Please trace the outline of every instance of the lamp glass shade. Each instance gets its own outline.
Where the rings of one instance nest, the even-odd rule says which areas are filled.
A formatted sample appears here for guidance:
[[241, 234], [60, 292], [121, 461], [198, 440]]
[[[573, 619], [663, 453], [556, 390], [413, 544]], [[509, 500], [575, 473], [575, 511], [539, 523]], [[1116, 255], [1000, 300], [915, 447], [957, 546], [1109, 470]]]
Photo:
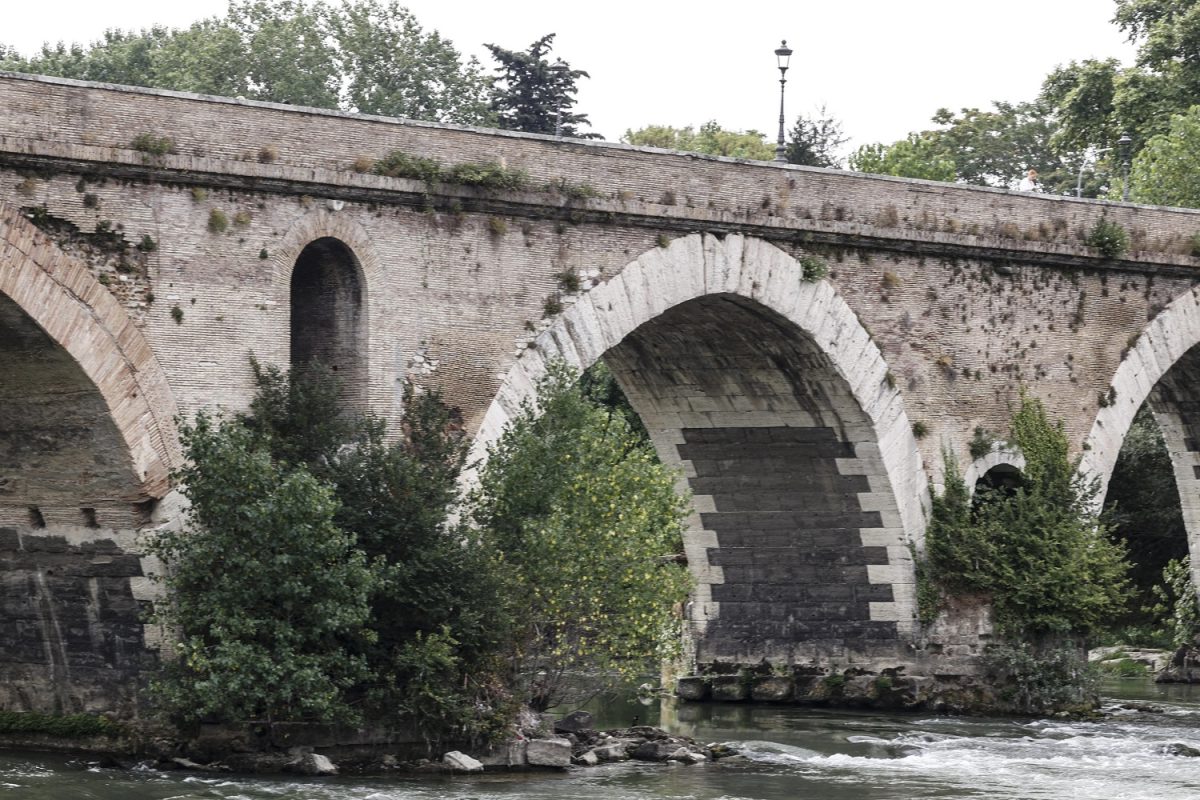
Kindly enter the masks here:
[[774, 51], [777, 58], [778, 66], [781, 71], [788, 69], [790, 57], [793, 52], [788, 46], [785, 39], [779, 48]]

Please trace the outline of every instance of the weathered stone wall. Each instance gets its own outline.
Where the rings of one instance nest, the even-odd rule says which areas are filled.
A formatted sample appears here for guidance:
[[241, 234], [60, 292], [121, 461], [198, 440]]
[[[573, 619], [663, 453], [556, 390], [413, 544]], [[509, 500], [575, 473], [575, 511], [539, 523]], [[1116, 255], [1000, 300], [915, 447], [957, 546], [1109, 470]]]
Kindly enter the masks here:
[[[977, 427], [1002, 437], [1022, 387], [1045, 401], [1093, 472], [1105, 479], [1133, 412], [1171, 365], [1200, 339], [1194, 311], [1196, 213], [876, 177], [235, 101], [0, 75], [0, 297], [7, 297], [3, 364], [17, 364], [34, 340], [70, 384], [11, 383], [0, 470], [27, 494], [0, 498], [1, 524], [37, 531], [33, 495], [70, 486], [47, 523], [101, 532], [137, 529], [141, 504], [162, 497], [178, 451], [169, 419], [208, 406], [243, 409], [252, 394], [249, 355], [281, 366], [307, 353], [350, 365], [352, 402], [387, 416], [398, 411], [404, 381], [441, 389], [479, 435], [476, 454], [494, 438], [553, 355], [582, 367], [606, 357], [646, 421], [662, 458], [680, 467], [696, 499], [685, 546], [698, 583], [688, 622], [699, 659], [837, 662], [917, 646], [910, 547], [921, 545], [929, 481], [939, 482], [943, 449], [969, 464], [968, 445]], [[452, 164], [498, 159], [531, 175], [529, 191], [505, 192], [387, 178], [358, 171], [395, 148]], [[316, 243], [352, 266], [356, 287], [313, 288], [310, 297], [342, 297], [328, 316], [300, 302], [293, 320], [293, 272], [305, 249]], [[76, 386], [71, 415], [47, 436], [46, 452], [69, 455], [79, 482], [55, 478], [24, 457], [21, 429], [68, 395]], [[1105, 259], [1082, 240], [1102, 216], [1129, 230], [1134, 250], [1122, 259]], [[133, 148], [139, 134], [171, 138], [174, 152], [155, 156]], [[824, 260], [829, 277], [806, 283], [803, 259]], [[23, 560], [15, 585], [32, 585], [46, 570]], [[591, 189], [573, 194], [548, 188], [552, 181]], [[1002, 455], [994, 452], [970, 468], [980, 473]], [[325, 332], [306, 343], [305, 324]], [[84, 490], [121, 483], [121, 492]]]

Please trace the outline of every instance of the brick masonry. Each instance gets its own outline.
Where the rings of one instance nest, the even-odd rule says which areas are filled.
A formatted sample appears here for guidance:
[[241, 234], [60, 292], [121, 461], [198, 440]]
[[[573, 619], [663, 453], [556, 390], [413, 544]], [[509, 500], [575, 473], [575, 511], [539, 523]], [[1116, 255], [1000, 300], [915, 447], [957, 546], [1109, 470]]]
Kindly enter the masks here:
[[[646, 421], [659, 451], [696, 498], [685, 545], [698, 583], [687, 620], [697, 658], [833, 661], [862, 657], [865, 650], [918, 646], [909, 545], [920, 547], [930, 484], [940, 482], [943, 449], [977, 475], [1021, 456], [995, 451], [972, 463], [967, 447], [977, 426], [1004, 437], [1012, 406], [1025, 386], [1063, 423], [1087, 471], [1105, 481], [1135, 410], [1200, 337], [1191, 237], [1200, 227], [1197, 213], [904, 180], [202, 97], [0, 74], [0, 338], [6, 405], [0, 416], [0, 524], [24, 537], [108, 539], [135, 556], [134, 532], [150, 524], [179, 524], [166, 478], [180, 456], [172, 419], [205, 407], [244, 408], [253, 392], [248, 356], [279, 365], [317, 354], [352, 375], [347, 401], [388, 417], [398, 411], [405, 381], [440, 390], [462, 410], [481, 457], [553, 356], [582, 367], [605, 357]], [[395, 149], [455, 163], [497, 160], [530, 173], [530, 190], [507, 194], [358, 173], [353, 166]], [[1082, 240], [1101, 216], [1129, 230], [1133, 249], [1124, 259], [1105, 259]], [[1173, 447], [1187, 505], [1197, 505], [1192, 458], [1181, 434]], [[293, 304], [293, 275], [304, 253], [314, 254], [312, 289]], [[156, 157], [132, 148], [139, 133], [171, 137], [176, 152]], [[553, 180], [591, 187], [595, 196], [581, 199], [543, 188]], [[828, 264], [827, 278], [806, 283], [801, 262], [816, 257]], [[130, 573], [131, 597], [148, 598], [145, 579]], [[696, 457], [705, 448], [742, 453], [729, 459]], [[325, 316], [302, 298], [335, 298]], [[28, 585], [42, 567], [22, 567], [20, 585]], [[825, 583], [790, 580], [818, 569]], [[566, 272], [581, 279], [581, 292], [568, 292]]]

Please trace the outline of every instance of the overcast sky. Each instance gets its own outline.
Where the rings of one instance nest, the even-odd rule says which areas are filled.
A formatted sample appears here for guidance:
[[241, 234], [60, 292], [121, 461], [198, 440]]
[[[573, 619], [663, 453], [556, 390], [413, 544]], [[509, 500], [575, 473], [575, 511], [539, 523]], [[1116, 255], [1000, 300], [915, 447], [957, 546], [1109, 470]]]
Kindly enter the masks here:
[[[1133, 51], [1112, 23], [1112, 0], [908, 0], [842, 0], [736, 3], [609, 0], [593, 3], [532, 0], [411, 0], [406, 4], [427, 29], [435, 29], [491, 68], [484, 41], [519, 50], [546, 33], [557, 33], [554, 53], [592, 76], [581, 83], [578, 110], [589, 114], [595, 131], [614, 141], [628, 129], [650, 124], [697, 125], [711, 118], [730, 128], [755, 128], [775, 136], [778, 118], [778, 76], [773, 51], [784, 37], [794, 50], [787, 86], [787, 120], [825, 105], [856, 144], [894, 140], [926, 126], [937, 108], [987, 107], [993, 100], [1030, 100], [1049, 69], [1075, 59], [1116, 57], [1129, 64]], [[227, 0], [105, 0], [0, 0], [0, 41], [31, 55], [45, 41], [92, 41], [108, 27], [138, 28], [157, 23], [178, 27], [225, 10]]]

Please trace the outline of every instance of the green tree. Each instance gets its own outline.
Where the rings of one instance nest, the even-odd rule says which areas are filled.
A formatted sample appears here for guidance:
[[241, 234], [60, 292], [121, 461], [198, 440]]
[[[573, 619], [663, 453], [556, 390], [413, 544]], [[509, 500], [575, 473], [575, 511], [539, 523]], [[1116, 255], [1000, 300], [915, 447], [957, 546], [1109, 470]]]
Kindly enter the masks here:
[[774, 159], [774, 146], [767, 142], [764, 134], [754, 130], [742, 131], [726, 130], [713, 120], [703, 124], [698, 131], [689, 126], [681, 128], [666, 126], [648, 126], [635, 131], [627, 130], [621, 141], [629, 144], [755, 160], [766, 161]]
[[674, 491], [674, 476], [660, 465], [650, 447], [631, 432], [623, 416], [598, 407], [583, 396], [575, 373], [559, 365], [538, 385], [539, 414], [527, 403], [492, 448], [471, 502], [473, 519], [482, 534], [493, 542], [500, 569], [511, 582], [505, 599], [519, 625], [511, 654], [517, 681], [533, 708], [548, 708], [564, 698], [566, 674], [585, 671], [636, 677], [678, 647], [680, 623], [674, 608], [685, 598], [690, 583], [686, 570], [674, 557], [680, 552], [685, 503]]
[[157, 697], [174, 715], [185, 720], [337, 720], [355, 717], [344, 696], [347, 689], [367, 676], [366, 660], [355, 654], [356, 642], [368, 639], [368, 599], [377, 575], [354, 544], [354, 537], [333, 524], [339, 505], [332, 492], [301, 467], [294, 468], [274, 463], [258, 437], [239, 422], [200, 414], [180, 431], [189, 464], [177, 474], [190, 507], [186, 529], [162, 532], [150, 541], [147, 549], [164, 561], [167, 598], [158, 605], [159, 621], [178, 633], [174, 659], [167, 662], [163, 679], [157, 683]]
[[839, 168], [843, 166], [837, 152], [849, 139], [844, 135], [840, 121], [829, 116], [825, 107], [821, 107], [813, 117], [799, 115], [788, 136], [786, 158], [788, 163], [825, 168]]
[[860, 172], [950, 182], [956, 179], [956, 165], [953, 157], [935, 136], [914, 133], [890, 145], [876, 144], [863, 145], [849, 157], [849, 169]]
[[144, 86], [438, 121], [484, 124], [490, 121], [486, 96], [488, 83], [475, 59], [465, 60], [449, 41], [435, 33], [425, 33], [410, 13], [394, 0], [350, 0], [335, 5], [318, 0], [232, 0], [224, 17], [207, 18], [179, 31], [157, 26], [137, 32], [110, 31], [92, 45], [46, 45], [34, 57], [24, 58], [0, 45], [0, 69], [131, 85]]
[[462, 124], [479, 124], [492, 121], [488, 106], [489, 82], [475, 58], [464, 60], [452, 43], [437, 32], [426, 33], [413, 15], [395, 0], [357, 0], [333, 7], [329, 14], [346, 88], [341, 105], [358, 112]]
[[1003, 634], [1017, 641], [1091, 634], [1104, 627], [1123, 610], [1128, 591], [1123, 547], [1112, 541], [1092, 511], [1096, 488], [1079, 478], [1062, 425], [1050, 422], [1041, 403], [1026, 394], [1012, 420], [1012, 439], [1027, 459], [1022, 484], [969, 507], [966, 488], [952, 463], [947, 464], [946, 491], [936, 499], [926, 538], [927, 574], [949, 594], [979, 593], [990, 597], [997, 625]]
[[1176, 115], [1171, 119], [1169, 132], [1152, 137], [1133, 161], [1130, 176], [1130, 198], [1136, 202], [1196, 208], [1200, 206], [1200, 106], [1194, 106], [1185, 113]]
[[1007, 187], [1015, 186], [1030, 168], [1037, 169], [1042, 187], [1055, 194], [1074, 189], [1075, 174], [1050, 145], [1055, 128], [1047, 108], [1037, 103], [1013, 103], [995, 102], [992, 110], [963, 109], [956, 115], [943, 107], [931, 119], [940, 128], [928, 133], [954, 161], [956, 180], [963, 183], [986, 186]]
[[526, 51], [511, 51], [492, 44], [485, 44], [499, 65], [496, 69], [498, 74], [492, 92], [491, 108], [501, 128], [543, 134], [555, 134], [557, 125], [563, 136], [579, 138], [603, 138], [597, 133], [580, 133], [580, 126], [591, 126], [587, 116], [572, 111], [576, 103], [577, 80], [589, 77], [588, 72], [571, 69], [567, 63], [558, 58], [553, 64], [547, 60], [556, 34], [550, 33], [533, 42]]

